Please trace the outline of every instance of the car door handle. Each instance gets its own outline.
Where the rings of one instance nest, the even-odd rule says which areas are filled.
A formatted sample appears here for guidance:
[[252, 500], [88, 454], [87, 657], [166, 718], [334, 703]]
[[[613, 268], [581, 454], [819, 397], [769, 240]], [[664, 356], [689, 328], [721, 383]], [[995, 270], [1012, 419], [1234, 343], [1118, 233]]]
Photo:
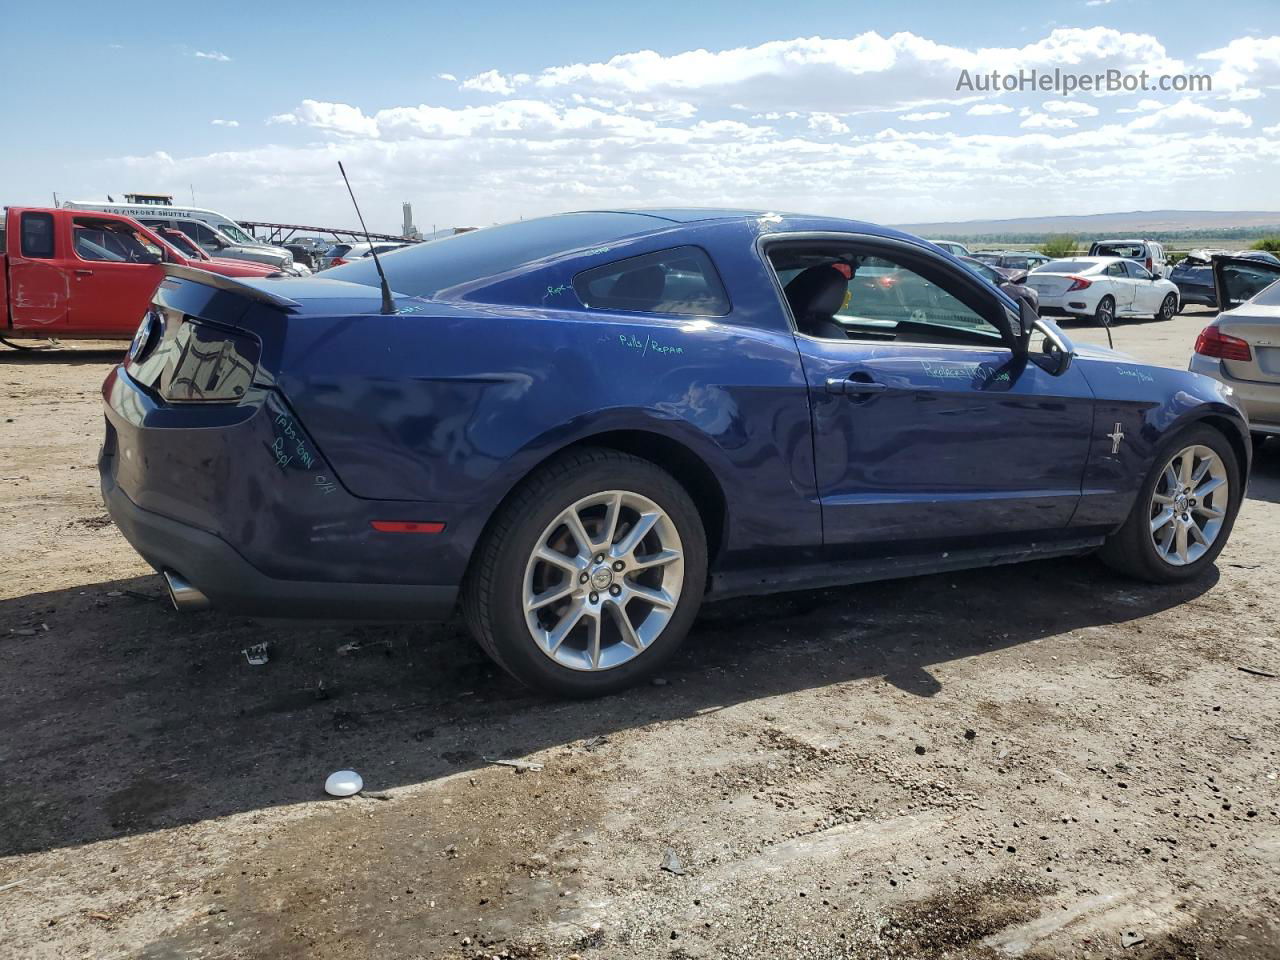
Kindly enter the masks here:
[[866, 395], [886, 392], [887, 388], [885, 384], [876, 381], [847, 379], [848, 378], [829, 378], [826, 382], [826, 389], [828, 393], [844, 395]]
[[79, 277], [89, 276], [93, 276], [93, 271], [88, 269], [75, 269], [74, 274]]

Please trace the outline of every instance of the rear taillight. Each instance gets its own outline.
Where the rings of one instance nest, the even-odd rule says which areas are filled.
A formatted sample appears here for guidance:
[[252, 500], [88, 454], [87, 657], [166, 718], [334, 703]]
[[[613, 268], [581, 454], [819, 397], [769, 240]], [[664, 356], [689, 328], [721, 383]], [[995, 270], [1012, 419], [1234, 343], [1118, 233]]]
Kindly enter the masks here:
[[1251, 347], [1246, 340], [1223, 334], [1214, 326], [1208, 326], [1199, 335], [1194, 348], [1196, 353], [1206, 356], [1239, 361], [1252, 361]]
[[1145, 266], [1148, 272], [1153, 272], [1153, 260], [1149, 255], [1145, 262]]
[[1067, 279], [1072, 279], [1072, 283], [1067, 292], [1082, 290], [1091, 286], [1092, 281], [1081, 277], [1072, 276]]
[[337, 266], [346, 264], [348, 261], [341, 257], [335, 257], [330, 262], [330, 266]]

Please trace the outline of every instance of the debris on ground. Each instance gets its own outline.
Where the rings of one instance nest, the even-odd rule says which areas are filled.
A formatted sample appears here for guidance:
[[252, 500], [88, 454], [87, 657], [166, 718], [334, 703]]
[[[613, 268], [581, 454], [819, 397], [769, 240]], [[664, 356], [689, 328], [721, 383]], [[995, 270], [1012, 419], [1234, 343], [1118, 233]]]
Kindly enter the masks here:
[[1145, 942], [1145, 936], [1131, 931], [1122, 933], [1120, 938], [1122, 947], [1127, 949]]
[[485, 762], [497, 765], [505, 766], [513, 768], [516, 773], [520, 773], [541, 771], [544, 765], [539, 762], [505, 759], [492, 759], [487, 757], [483, 757]]
[[1266, 678], [1278, 678], [1277, 674], [1241, 665], [1236, 668], [1242, 672], [1253, 675]]
[[672, 848], [667, 848], [664, 853], [662, 861], [660, 865], [660, 869], [679, 876], [683, 876], [686, 872], [680, 859]]
[[250, 665], [265, 665], [269, 660], [269, 645], [267, 641], [244, 648], [242, 652]]

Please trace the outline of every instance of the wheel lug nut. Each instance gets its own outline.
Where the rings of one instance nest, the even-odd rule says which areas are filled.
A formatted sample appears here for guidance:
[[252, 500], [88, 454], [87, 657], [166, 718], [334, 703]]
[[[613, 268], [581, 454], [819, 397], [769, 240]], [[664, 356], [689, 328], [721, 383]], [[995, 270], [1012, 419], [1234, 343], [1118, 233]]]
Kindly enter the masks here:
[[599, 594], [592, 592], [589, 599], [591, 603], [597, 603], [599, 599]]
[[615, 584], [610, 587], [610, 594], [615, 597], [621, 595], [621, 587]]
[[622, 571], [625, 565], [623, 561], [617, 559], [612, 565], [613, 570], [618, 571]]
[[604, 555], [600, 554], [595, 557], [595, 563], [599, 564], [604, 562]]
[[587, 573], [584, 572], [580, 574], [579, 580], [581, 583], [585, 583], [588, 581], [589, 577]]

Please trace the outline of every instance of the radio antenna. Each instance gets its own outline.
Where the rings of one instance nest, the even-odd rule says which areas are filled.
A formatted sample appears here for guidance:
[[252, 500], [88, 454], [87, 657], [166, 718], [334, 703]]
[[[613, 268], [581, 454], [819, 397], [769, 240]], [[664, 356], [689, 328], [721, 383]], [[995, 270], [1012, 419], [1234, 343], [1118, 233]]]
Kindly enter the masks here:
[[341, 161], [338, 161], [338, 165], [351, 198], [367, 242], [370, 246], [370, 252], [380, 278], [382, 299], [381, 313], [385, 315], [392, 315], [396, 312], [389, 284], [374, 245], [370, 237], [362, 215]]

